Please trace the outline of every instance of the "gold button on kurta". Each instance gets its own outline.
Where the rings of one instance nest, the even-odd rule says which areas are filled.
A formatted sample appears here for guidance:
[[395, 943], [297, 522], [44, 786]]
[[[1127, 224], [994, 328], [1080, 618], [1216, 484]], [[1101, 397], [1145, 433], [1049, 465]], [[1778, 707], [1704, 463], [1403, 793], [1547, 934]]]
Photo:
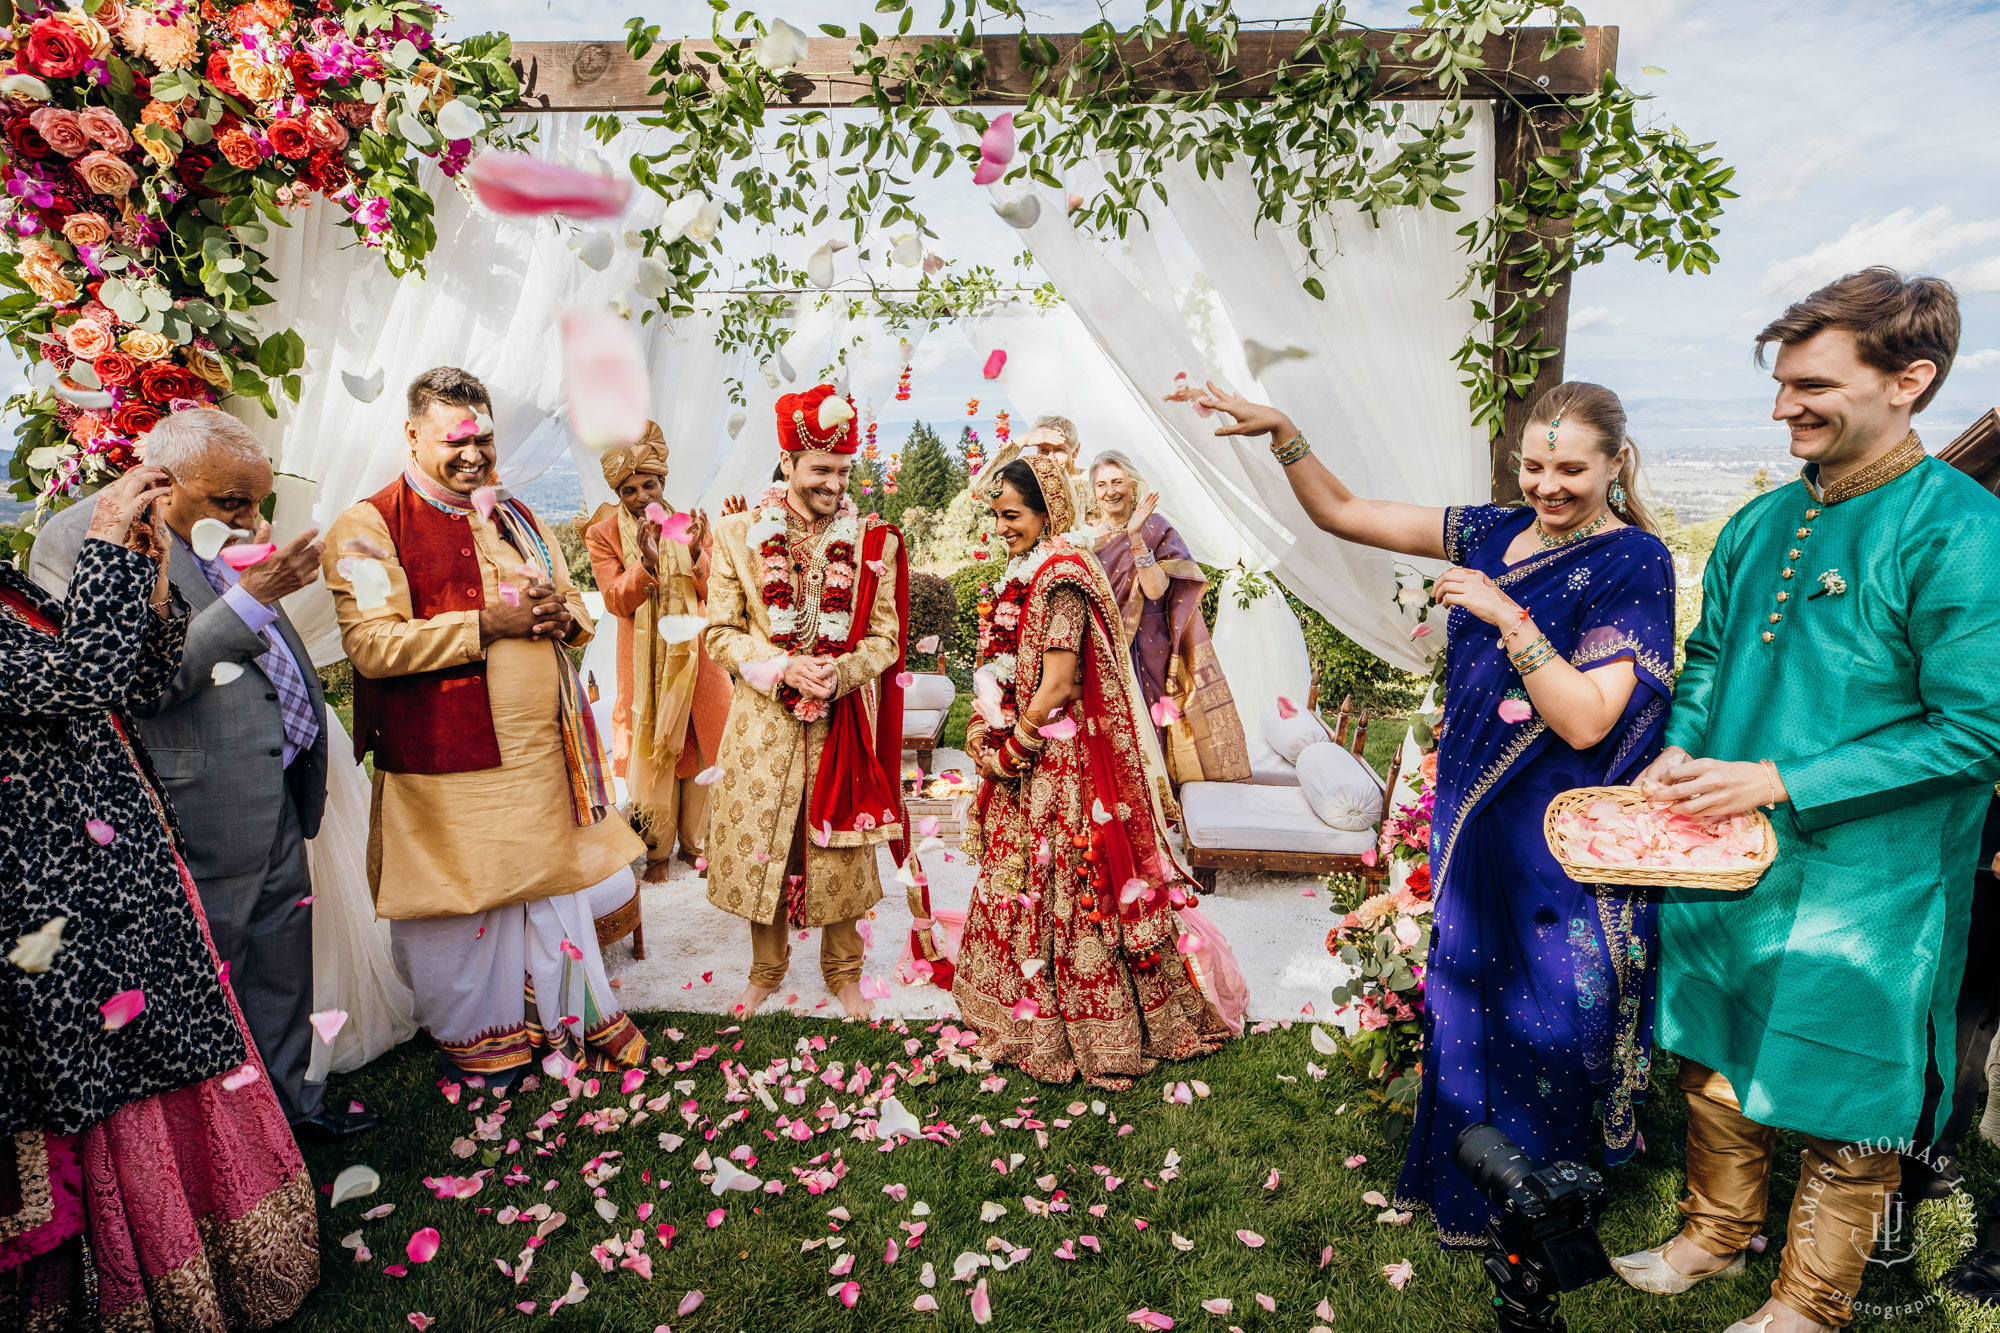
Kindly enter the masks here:
[[[500, 638], [481, 650], [478, 609], [448, 612], [422, 621], [413, 618], [407, 579], [399, 563], [383, 560], [392, 581], [387, 605], [362, 612], [337, 564], [356, 538], [393, 551], [386, 523], [374, 505], [363, 501], [342, 514], [328, 534], [323, 572], [335, 599], [344, 645], [358, 672], [377, 678], [445, 669], [483, 658], [491, 712], [502, 759], [500, 768], [445, 774], [375, 773], [368, 863], [379, 917], [401, 919], [465, 915], [589, 889], [644, 853], [644, 844], [615, 811], [587, 829], [575, 825], [558, 717], [559, 647], [544, 640]], [[499, 581], [525, 586], [523, 557], [502, 539], [495, 524], [476, 519], [471, 530], [488, 606], [499, 604]], [[554, 580], [579, 625], [577, 645], [589, 641], [591, 626], [582, 598], [559, 565]], [[544, 528], [541, 535], [553, 553], [559, 544]]]

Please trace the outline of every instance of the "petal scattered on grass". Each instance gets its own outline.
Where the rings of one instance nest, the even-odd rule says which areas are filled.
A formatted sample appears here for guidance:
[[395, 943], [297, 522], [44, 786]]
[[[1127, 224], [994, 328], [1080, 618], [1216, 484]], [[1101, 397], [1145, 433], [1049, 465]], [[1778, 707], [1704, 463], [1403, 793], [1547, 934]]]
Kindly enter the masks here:
[[1238, 1229], [1235, 1234], [1239, 1241], [1246, 1246], [1252, 1248], [1261, 1248], [1265, 1242], [1264, 1237], [1252, 1231], [1245, 1229]]
[[1383, 1265], [1381, 1269], [1382, 1275], [1389, 1283], [1399, 1291], [1403, 1290], [1413, 1276], [1413, 1266], [1410, 1261], [1404, 1260], [1392, 1265]]
[[406, 1244], [406, 1253], [412, 1263], [425, 1263], [435, 1257], [440, 1245], [440, 1234], [435, 1228], [425, 1227], [414, 1233]]

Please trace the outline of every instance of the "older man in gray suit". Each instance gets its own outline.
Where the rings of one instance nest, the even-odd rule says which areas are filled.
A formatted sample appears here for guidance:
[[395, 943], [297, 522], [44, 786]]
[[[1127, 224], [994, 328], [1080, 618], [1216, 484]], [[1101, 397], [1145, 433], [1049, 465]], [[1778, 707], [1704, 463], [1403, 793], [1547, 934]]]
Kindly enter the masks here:
[[[273, 471], [261, 445], [242, 423], [220, 410], [204, 408], [172, 413], [146, 436], [147, 462], [167, 468], [173, 486], [162, 507], [170, 542], [169, 577], [193, 610], [183, 663], [173, 684], [139, 728], [186, 836], [187, 858], [217, 948], [277, 1095], [297, 1134], [321, 1140], [346, 1137], [375, 1125], [376, 1116], [324, 1108], [324, 1084], [305, 1081], [314, 1033], [309, 1021], [313, 990], [311, 887], [303, 842], [317, 833], [325, 802], [328, 753], [322, 689], [305, 648], [278, 603], [317, 577], [323, 549], [311, 529], [238, 574], [220, 559], [196, 555], [195, 525], [207, 518], [265, 541], [269, 531], [257, 515], [273, 484]], [[33, 547], [30, 576], [56, 596], [63, 596], [95, 505], [86, 499], [44, 524]]]

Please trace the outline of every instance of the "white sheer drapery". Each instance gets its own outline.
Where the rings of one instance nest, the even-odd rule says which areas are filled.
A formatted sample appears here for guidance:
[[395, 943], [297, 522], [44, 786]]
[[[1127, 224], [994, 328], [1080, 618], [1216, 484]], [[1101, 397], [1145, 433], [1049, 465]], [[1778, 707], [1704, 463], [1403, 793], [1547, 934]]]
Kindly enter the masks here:
[[1243, 572], [1234, 569], [1224, 578], [1212, 640], [1218, 663], [1228, 683], [1246, 731], [1256, 727], [1264, 702], [1284, 696], [1303, 706], [1310, 695], [1312, 676], [1310, 656], [1299, 622], [1279, 590], [1267, 582], [1264, 594], [1242, 605]]
[[[1104, 242], [1070, 226], [1061, 194], [1022, 185], [991, 187], [1001, 203], [1038, 194], [1042, 213], [1022, 238], [1158, 427], [1166, 450], [1216, 502], [1238, 534], [1292, 590], [1358, 643], [1389, 661], [1414, 669], [1423, 664], [1393, 603], [1395, 556], [1337, 540], [1312, 528], [1263, 441], [1218, 440], [1190, 405], [1161, 402], [1181, 372], [1198, 381], [1211, 377], [1274, 401], [1302, 425], [1327, 465], [1360, 495], [1436, 506], [1480, 501], [1488, 491], [1488, 450], [1474, 425], [1452, 356], [1476, 321], [1470, 295], [1452, 298], [1468, 264], [1456, 229], [1491, 206], [1492, 115], [1481, 103], [1467, 134], [1472, 168], [1453, 179], [1465, 192], [1459, 213], [1411, 208], [1391, 210], [1375, 222], [1347, 205], [1314, 222], [1326, 299], [1317, 302], [1299, 287], [1308, 262], [1291, 227], [1258, 226], [1258, 198], [1244, 168], [1205, 180], [1188, 161], [1172, 165], [1161, 182], [1172, 202], [1122, 241]], [[1241, 340], [1308, 353], [1249, 373]], [[1417, 103], [1403, 109], [1411, 124], [1434, 123], [1439, 108]], [[1091, 173], [1079, 171], [1066, 187], [1088, 194]]]

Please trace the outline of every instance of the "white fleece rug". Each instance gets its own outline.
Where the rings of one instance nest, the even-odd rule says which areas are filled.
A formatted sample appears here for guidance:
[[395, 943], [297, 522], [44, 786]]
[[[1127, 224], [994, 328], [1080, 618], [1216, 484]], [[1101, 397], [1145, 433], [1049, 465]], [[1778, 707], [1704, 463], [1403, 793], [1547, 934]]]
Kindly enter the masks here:
[[[1284, 1020], [1331, 1013], [1330, 991], [1340, 976], [1337, 962], [1324, 951], [1324, 937], [1334, 923], [1325, 889], [1311, 876], [1222, 871], [1215, 894], [1203, 897], [1202, 910], [1224, 933], [1251, 988], [1250, 1021]], [[726, 1014], [744, 987], [750, 960], [746, 923], [710, 905], [703, 878], [677, 861], [667, 883], [640, 886], [647, 957], [635, 961], [630, 938], [608, 948], [603, 958], [625, 1008], [632, 1011], [671, 1009]], [[901, 986], [894, 977], [912, 920], [902, 887], [894, 882], [895, 864], [885, 847], [879, 855], [884, 897], [876, 908], [865, 971], [888, 986], [889, 999], [875, 1001], [877, 1016], [932, 1019], [956, 1014], [951, 994], [928, 984]], [[793, 932], [791, 974], [764, 1008], [839, 1019], [840, 1013], [818, 970], [819, 931]], [[947, 864], [927, 864], [933, 910], [966, 908], [976, 873], [956, 856]], [[968, 767], [959, 751], [938, 751], [938, 768]]]

